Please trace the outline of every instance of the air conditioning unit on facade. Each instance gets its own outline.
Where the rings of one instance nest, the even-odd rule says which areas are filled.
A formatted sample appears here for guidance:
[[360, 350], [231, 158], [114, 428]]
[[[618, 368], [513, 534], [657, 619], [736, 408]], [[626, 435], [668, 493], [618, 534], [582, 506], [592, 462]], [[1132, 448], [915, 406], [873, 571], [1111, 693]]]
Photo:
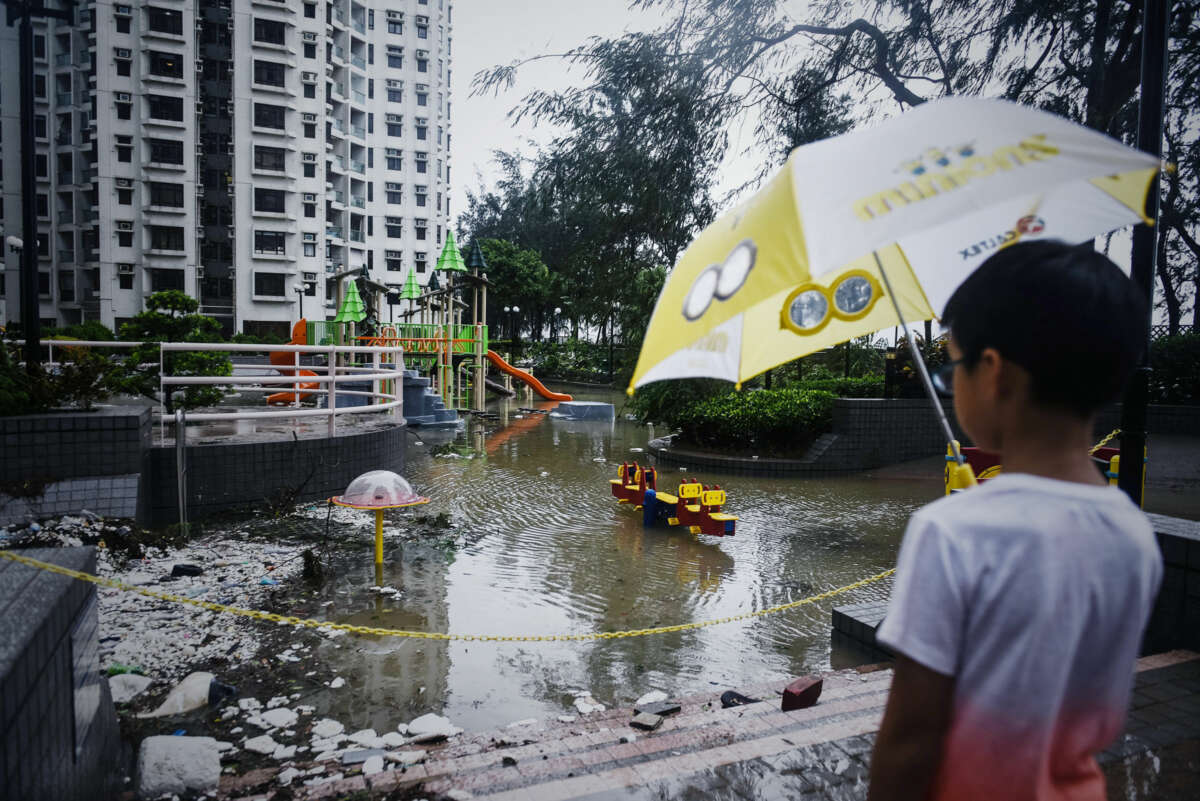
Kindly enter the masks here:
[[429, 21], [428, 16], [416, 15], [416, 23], [419, 25], [428, 25]]
[[116, 230], [121, 231], [133, 231], [133, 221], [116, 221], [115, 226]]
[[315, 193], [303, 193], [303, 202], [316, 202], [316, 197]]
[[395, 10], [387, 10], [387, 18], [393, 20], [402, 20], [405, 14], [401, 11]]
[[303, 41], [308, 42], [313, 42], [317, 41], [317, 35], [315, 32], [307, 31], [302, 34]]
[[402, 123], [403, 119], [403, 115], [399, 114], [392, 114], [388, 113], [385, 118], [387, 123]]
[[308, 71], [302, 73], [302, 81], [304, 82], [315, 83], [317, 80], [317, 73], [313, 72], [306, 72]]
[[114, 93], [114, 97], [117, 102], [131, 102], [131, 94], [126, 92], [118, 92]]
[[385, 259], [402, 259], [402, 251], [392, 250], [385, 250]]
[[302, 237], [304, 242], [315, 242], [317, 237], [316, 233], [310, 232], [303, 232]]
[[115, 48], [115, 57], [119, 59], [131, 59], [132, 55], [131, 50], [126, 48]]
[[317, 162], [317, 155], [313, 153], [303, 153], [303, 162]]
[[385, 182], [386, 190], [391, 191], [398, 191], [402, 190], [402, 184], [397, 182]]
[[316, 113], [309, 113], [307, 112], [302, 114], [302, 122], [315, 122], [317, 117]]
[[303, 281], [308, 282], [315, 282], [317, 279], [317, 272], [302, 272]]
[[116, 187], [123, 188], [131, 188], [133, 183], [132, 179], [126, 178], [115, 178], [114, 181]]
[[203, 61], [198, 59], [196, 62], [196, 73], [202, 73], [204, 68]]
[[134, 265], [130, 263], [119, 263], [117, 266], [117, 272], [121, 275], [130, 275], [134, 274]]

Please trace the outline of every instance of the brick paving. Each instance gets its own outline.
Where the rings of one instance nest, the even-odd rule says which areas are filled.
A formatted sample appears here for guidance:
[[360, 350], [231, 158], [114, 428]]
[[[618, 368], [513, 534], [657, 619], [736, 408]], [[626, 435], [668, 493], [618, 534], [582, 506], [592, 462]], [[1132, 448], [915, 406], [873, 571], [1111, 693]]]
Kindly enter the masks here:
[[[353, 776], [314, 787], [291, 787], [283, 797], [300, 799], [341, 798], [368, 790], [372, 798], [417, 786], [431, 798], [454, 791], [497, 801], [611, 801], [617, 799], [803, 799], [807, 801], [845, 801], [865, 799], [870, 755], [892, 677], [891, 670], [865, 668], [827, 674], [819, 704], [806, 710], [779, 712], [779, 698], [785, 682], [741, 688], [741, 693], [763, 699], [761, 703], [722, 710], [715, 694], [683, 698], [681, 712], [666, 719], [658, 730], [646, 734], [628, 726], [633, 711], [623, 707], [582, 717], [572, 723], [550, 722], [462, 736], [440, 746], [429, 746], [426, 763], [365, 777]], [[1176, 651], [1140, 659], [1126, 733], [1100, 757], [1112, 784], [1128, 774], [1127, 763], [1164, 749], [1200, 743], [1200, 653]], [[233, 797], [257, 783], [248, 776], [224, 782], [223, 795]], [[1200, 778], [1189, 778], [1190, 790], [1180, 798], [1200, 796]], [[256, 799], [272, 799], [278, 790], [263, 791], [259, 776]]]

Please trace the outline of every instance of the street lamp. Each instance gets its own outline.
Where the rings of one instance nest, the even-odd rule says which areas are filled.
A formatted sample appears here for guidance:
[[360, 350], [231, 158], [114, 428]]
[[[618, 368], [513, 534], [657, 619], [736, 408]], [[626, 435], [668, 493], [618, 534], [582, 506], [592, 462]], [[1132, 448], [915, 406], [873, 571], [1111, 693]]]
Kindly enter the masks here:
[[556, 306], [554, 309], [554, 319], [552, 336], [555, 342], [558, 343], [558, 328], [560, 317], [562, 311], [561, 307]]

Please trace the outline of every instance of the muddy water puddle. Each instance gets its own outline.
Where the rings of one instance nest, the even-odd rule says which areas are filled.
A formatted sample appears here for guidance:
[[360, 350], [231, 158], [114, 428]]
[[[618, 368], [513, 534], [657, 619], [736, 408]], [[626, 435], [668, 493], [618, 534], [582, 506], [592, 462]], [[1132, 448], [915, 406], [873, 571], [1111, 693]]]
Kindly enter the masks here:
[[[340, 548], [322, 592], [324, 616], [342, 622], [414, 630], [510, 636], [619, 631], [714, 619], [788, 602], [859, 580], [892, 566], [910, 512], [941, 494], [940, 480], [818, 479], [755, 478], [660, 466], [660, 487], [671, 488], [684, 476], [719, 484], [729, 493], [726, 510], [740, 517], [736, 537], [699, 537], [677, 529], [643, 529], [640, 512], [614, 502], [608, 484], [622, 459], [646, 460], [644, 449], [653, 429], [630, 422], [571, 422], [519, 411], [516, 402], [494, 406], [498, 421], [471, 421], [463, 431], [413, 430], [409, 436], [407, 479], [432, 501], [422, 514], [446, 514], [452, 524], [443, 536], [407, 540], [389, 535], [381, 584], [398, 592], [377, 593], [368, 519], [363, 519], [362, 548]], [[432, 709], [470, 730], [493, 728], [521, 719], [572, 714], [575, 694], [586, 689], [604, 704], [627, 704], [653, 688], [680, 695], [756, 683], [831, 667], [829, 601], [763, 618], [677, 633], [579, 643], [502, 643], [344, 637], [322, 642], [314, 656], [346, 678], [347, 688], [329, 694], [327, 713], [353, 727], [388, 728]], [[845, 603], [886, 597], [886, 582], [844, 596]], [[612, 401], [621, 411], [621, 396], [584, 392], [579, 399]]]

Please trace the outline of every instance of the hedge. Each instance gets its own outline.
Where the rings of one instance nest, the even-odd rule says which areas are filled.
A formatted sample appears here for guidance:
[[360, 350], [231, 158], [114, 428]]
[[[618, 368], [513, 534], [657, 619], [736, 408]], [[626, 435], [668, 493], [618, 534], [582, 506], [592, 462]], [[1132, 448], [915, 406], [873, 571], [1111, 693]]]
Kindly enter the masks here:
[[835, 394], [829, 391], [790, 388], [786, 389], [737, 392], [698, 400], [679, 411], [675, 420], [682, 442], [707, 447], [716, 447], [733, 451], [752, 451], [759, 454], [797, 456], [822, 433], [830, 430]]
[[1151, 345], [1150, 403], [1200, 405], [1200, 331], [1157, 338]]

